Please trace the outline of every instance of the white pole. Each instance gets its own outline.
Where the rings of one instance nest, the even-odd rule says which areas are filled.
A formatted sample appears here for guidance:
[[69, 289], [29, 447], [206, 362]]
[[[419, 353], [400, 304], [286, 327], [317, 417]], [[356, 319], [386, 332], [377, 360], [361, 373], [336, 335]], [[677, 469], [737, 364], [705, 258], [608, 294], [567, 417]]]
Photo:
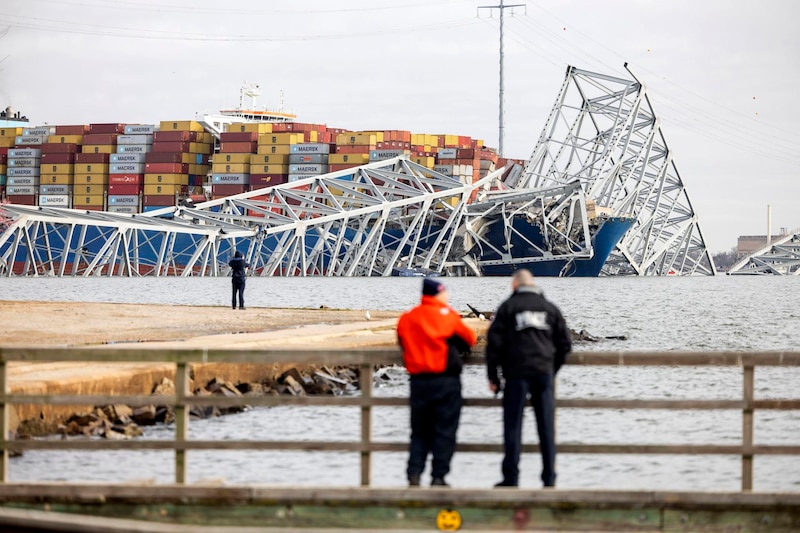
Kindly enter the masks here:
[[769, 204], [767, 207], [767, 239], [766, 243], [768, 247], [771, 243], [771, 207]]

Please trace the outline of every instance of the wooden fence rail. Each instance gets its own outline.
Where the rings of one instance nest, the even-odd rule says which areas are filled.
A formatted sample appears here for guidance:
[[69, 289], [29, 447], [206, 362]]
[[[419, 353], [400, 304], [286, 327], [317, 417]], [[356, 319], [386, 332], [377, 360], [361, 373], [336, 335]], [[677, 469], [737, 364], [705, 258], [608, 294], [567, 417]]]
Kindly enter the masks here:
[[[186, 452], [190, 450], [290, 450], [355, 452], [360, 454], [360, 484], [370, 486], [372, 452], [407, 452], [408, 442], [376, 442], [372, 440], [372, 408], [380, 406], [407, 406], [406, 398], [379, 398], [372, 395], [373, 370], [379, 366], [403, 364], [397, 349], [287, 350], [186, 349], [120, 348], [106, 346], [82, 348], [0, 348], [0, 483], [8, 482], [8, 451], [69, 449], [82, 450], [173, 450], [175, 454], [175, 482], [186, 484], [187, 471]], [[176, 366], [175, 378], [176, 394], [157, 397], [157, 402], [175, 409], [175, 435], [173, 440], [8, 440], [9, 410], [13, 404], [93, 405], [124, 404], [139, 406], [154, 404], [154, 397], [141, 395], [95, 395], [9, 394], [8, 363], [16, 361], [39, 362], [173, 362]], [[717, 366], [740, 367], [743, 372], [743, 390], [741, 399], [711, 400], [557, 399], [558, 408], [597, 409], [655, 409], [742, 410], [742, 441], [736, 445], [559, 444], [559, 453], [604, 454], [705, 454], [742, 456], [741, 491], [753, 490], [753, 456], [758, 455], [800, 455], [800, 443], [791, 445], [754, 445], [754, 410], [800, 410], [800, 398], [758, 400], [754, 398], [754, 369], [758, 366], [800, 367], [800, 352], [579, 352], [571, 355], [569, 365], [618, 366]], [[224, 407], [245, 406], [305, 405], [348, 406], [360, 408], [360, 440], [355, 442], [325, 441], [191, 440], [187, 439], [190, 407], [198, 405]], [[189, 389], [190, 368], [193, 363], [262, 363], [352, 365], [359, 367], [360, 396], [279, 396], [232, 398], [217, 396], [191, 396]], [[461, 443], [457, 449], [466, 452], [502, 452], [502, 445], [491, 443]], [[498, 407], [501, 400], [482, 398], [465, 398], [465, 407]], [[537, 452], [539, 445], [523, 445], [523, 452]], [[483, 364], [482, 358], [471, 356], [466, 364]]]

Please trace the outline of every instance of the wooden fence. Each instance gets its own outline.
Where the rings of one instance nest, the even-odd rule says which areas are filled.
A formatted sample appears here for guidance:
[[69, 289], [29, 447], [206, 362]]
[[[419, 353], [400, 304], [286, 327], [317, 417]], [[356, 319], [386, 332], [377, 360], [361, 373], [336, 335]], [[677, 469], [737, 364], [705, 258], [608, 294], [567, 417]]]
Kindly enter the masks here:
[[[186, 451], [191, 450], [279, 450], [346, 451], [360, 454], [360, 484], [370, 486], [372, 452], [407, 452], [408, 442], [377, 442], [372, 440], [372, 407], [407, 405], [407, 398], [374, 397], [372, 389], [374, 370], [381, 366], [402, 364], [401, 356], [396, 349], [283, 350], [183, 349], [120, 348], [109, 346], [85, 348], [0, 348], [0, 483], [8, 482], [9, 451], [66, 449], [89, 450], [175, 450], [175, 483], [185, 484], [187, 477]], [[800, 410], [800, 399], [755, 399], [754, 394], [754, 371], [757, 366], [800, 367], [800, 352], [650, 352], [577, 352], [570, 356], [569, 365], [622, 366], [741, 367], [743, 374], [742, 398], [723, 400], [560, 399], [556, 401], [559, 408], [604, 409], [653, 409], [740, 410], [742, 414], [742, 437], [739, 445], [559, 444], [559, 453], [602, 454], [680, 454], [733, 455], [742, 457], [741, 490], [751, 492], [753, 484], [753, 458], [757, 455], [800, 455], [800, 443], [788, 445], [754, 445], [754, 414], [756, 410]], [[351, 442], [327, 441], [188, 440], [189, 410], [194, 406], [232, 407], [246, 405], [254, 406], [297, 405], [355, 406], [360, 408], [360, 440]], [[47, 440], [8, 440], [9, 407], [16, 404], [89, 405], [125, 404], [135, 407], [154, 404], [172, 406], [176, 412], [174, 440], [112, 440], [86, 439]], [[15, 361], [38, 362], [171, 362], [175, 364], [176, 395], [155, 397], [142, 395], [40, 395], [9, 394], [8, 364]], [[300, 365], [353, 365], [360, 369], [360, 395], [338, 396], [273, 396], [237, 398], [218, 396], [192, 396], [188, 390], [191, 365], [198, 363], [280, 363]], [[502, 452], [502, 445], [494, 443], [461, 443], [457, 450], [468, 452]], [[465, 407], [498, 407], [500, 400], [485, 398], [465, 398]], [[538, 445], [523, 445], [523, 452], [538, 452]], [[482, 358], [470, 357], [466, 364], [483, 364]]]

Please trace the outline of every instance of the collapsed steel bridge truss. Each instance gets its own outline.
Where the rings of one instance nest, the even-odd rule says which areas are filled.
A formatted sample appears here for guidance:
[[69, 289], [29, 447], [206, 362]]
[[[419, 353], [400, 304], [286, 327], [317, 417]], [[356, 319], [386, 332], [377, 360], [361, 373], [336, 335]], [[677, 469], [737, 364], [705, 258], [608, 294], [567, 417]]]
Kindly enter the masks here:
[[761, 249], [746, 257], [732, 266], [728, 273], [732, 275], [791, 275], [800, 276], [800, 227]]
[[635, 217], [635, 223], [618, 244], [603, 268], [603, 274], [667, 275], [716, 274], [715, 266], [703, 238], [697, 218], [644, 86], [635, 79], [622, 79], [569, 67], [559, 95], [517, 187], [530, 188], [548, 187], [579, 180], [583, 185], [587, 199], [594, 200], [597, 206], [610, 209], [610, 216]]
[[5, 233], [0, 236], [0, 275], [150, 275], [213, 276], [227, 273], [227, 262], [235, 248], [243, 251], [254, 272], [261, 275], [318, 276], [352, 276], [391, 275], [394, 268], [418, 268], [441, 272], [475, 184], [466, 185], [402, 157], [189, 206], [170, 207], [144, 214], [129, 215], [55, 208], [9, 205], [5, 208], [16, 217]]

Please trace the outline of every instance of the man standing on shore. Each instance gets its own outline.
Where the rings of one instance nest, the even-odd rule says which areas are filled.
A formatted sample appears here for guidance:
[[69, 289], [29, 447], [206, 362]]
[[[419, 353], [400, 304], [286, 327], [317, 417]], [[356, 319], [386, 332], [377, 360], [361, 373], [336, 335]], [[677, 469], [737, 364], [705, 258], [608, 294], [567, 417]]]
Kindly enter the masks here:
[[234, 258], [229, 261], [229, 265], [232, 270], [232, 308], [236, 310], [237, 296], [238, 295], [239, 309], [245, 309], [244, 304], [244, 293], [246, 281], [246, 269], [250, 266], [245, 260], [241, 251], [236, 250]]
[[419, 486], [422, 473], [426, 465], [428, 453], [432, 453], [431, 486], [448, 486], [443, 478], [449, 473], [451, 460], [456, 446], [456, 435], [463, 401], [462, 397], [460, 375], [462, 366], [461, 355], [475, 345], [477, 338], [475, 332], [463, 322], [458, 312], [447, 306], [447, 290], [443, 284], [432, 278], [425, 278], [423, 282], [422, 297], [419, 305], [401, 315], [397, 325], [398, 340], [403, 351], [404, 364], [410, 376], [410, 416], [411, 434], [407, 474], [410, 486]]
[[[529, 394], [535, 414], [543, 465], [541, 477], [545, 487], [554, 487], [556, 479], [555, 462], [556, 455], [554, 378], [571, 350], [571, 337], [562, 314], [556, 306], [544, 298], [542, 291], [534, 283], [534, 278], [530, 271], [522, 269], [515, 272], [512, 278], [513, 294], [499, 306], [487, 333], [486, 363], [490, 390], [496, 393], [503, 391], [504, 447], [505, 456], [502, 465], [503, 480], [496, 487], [516, 487], [519, 483], [519, 463], [521, 448], [522, 420], [525, 403]], [[502, 370], [502, 382], [497, 368]]]

